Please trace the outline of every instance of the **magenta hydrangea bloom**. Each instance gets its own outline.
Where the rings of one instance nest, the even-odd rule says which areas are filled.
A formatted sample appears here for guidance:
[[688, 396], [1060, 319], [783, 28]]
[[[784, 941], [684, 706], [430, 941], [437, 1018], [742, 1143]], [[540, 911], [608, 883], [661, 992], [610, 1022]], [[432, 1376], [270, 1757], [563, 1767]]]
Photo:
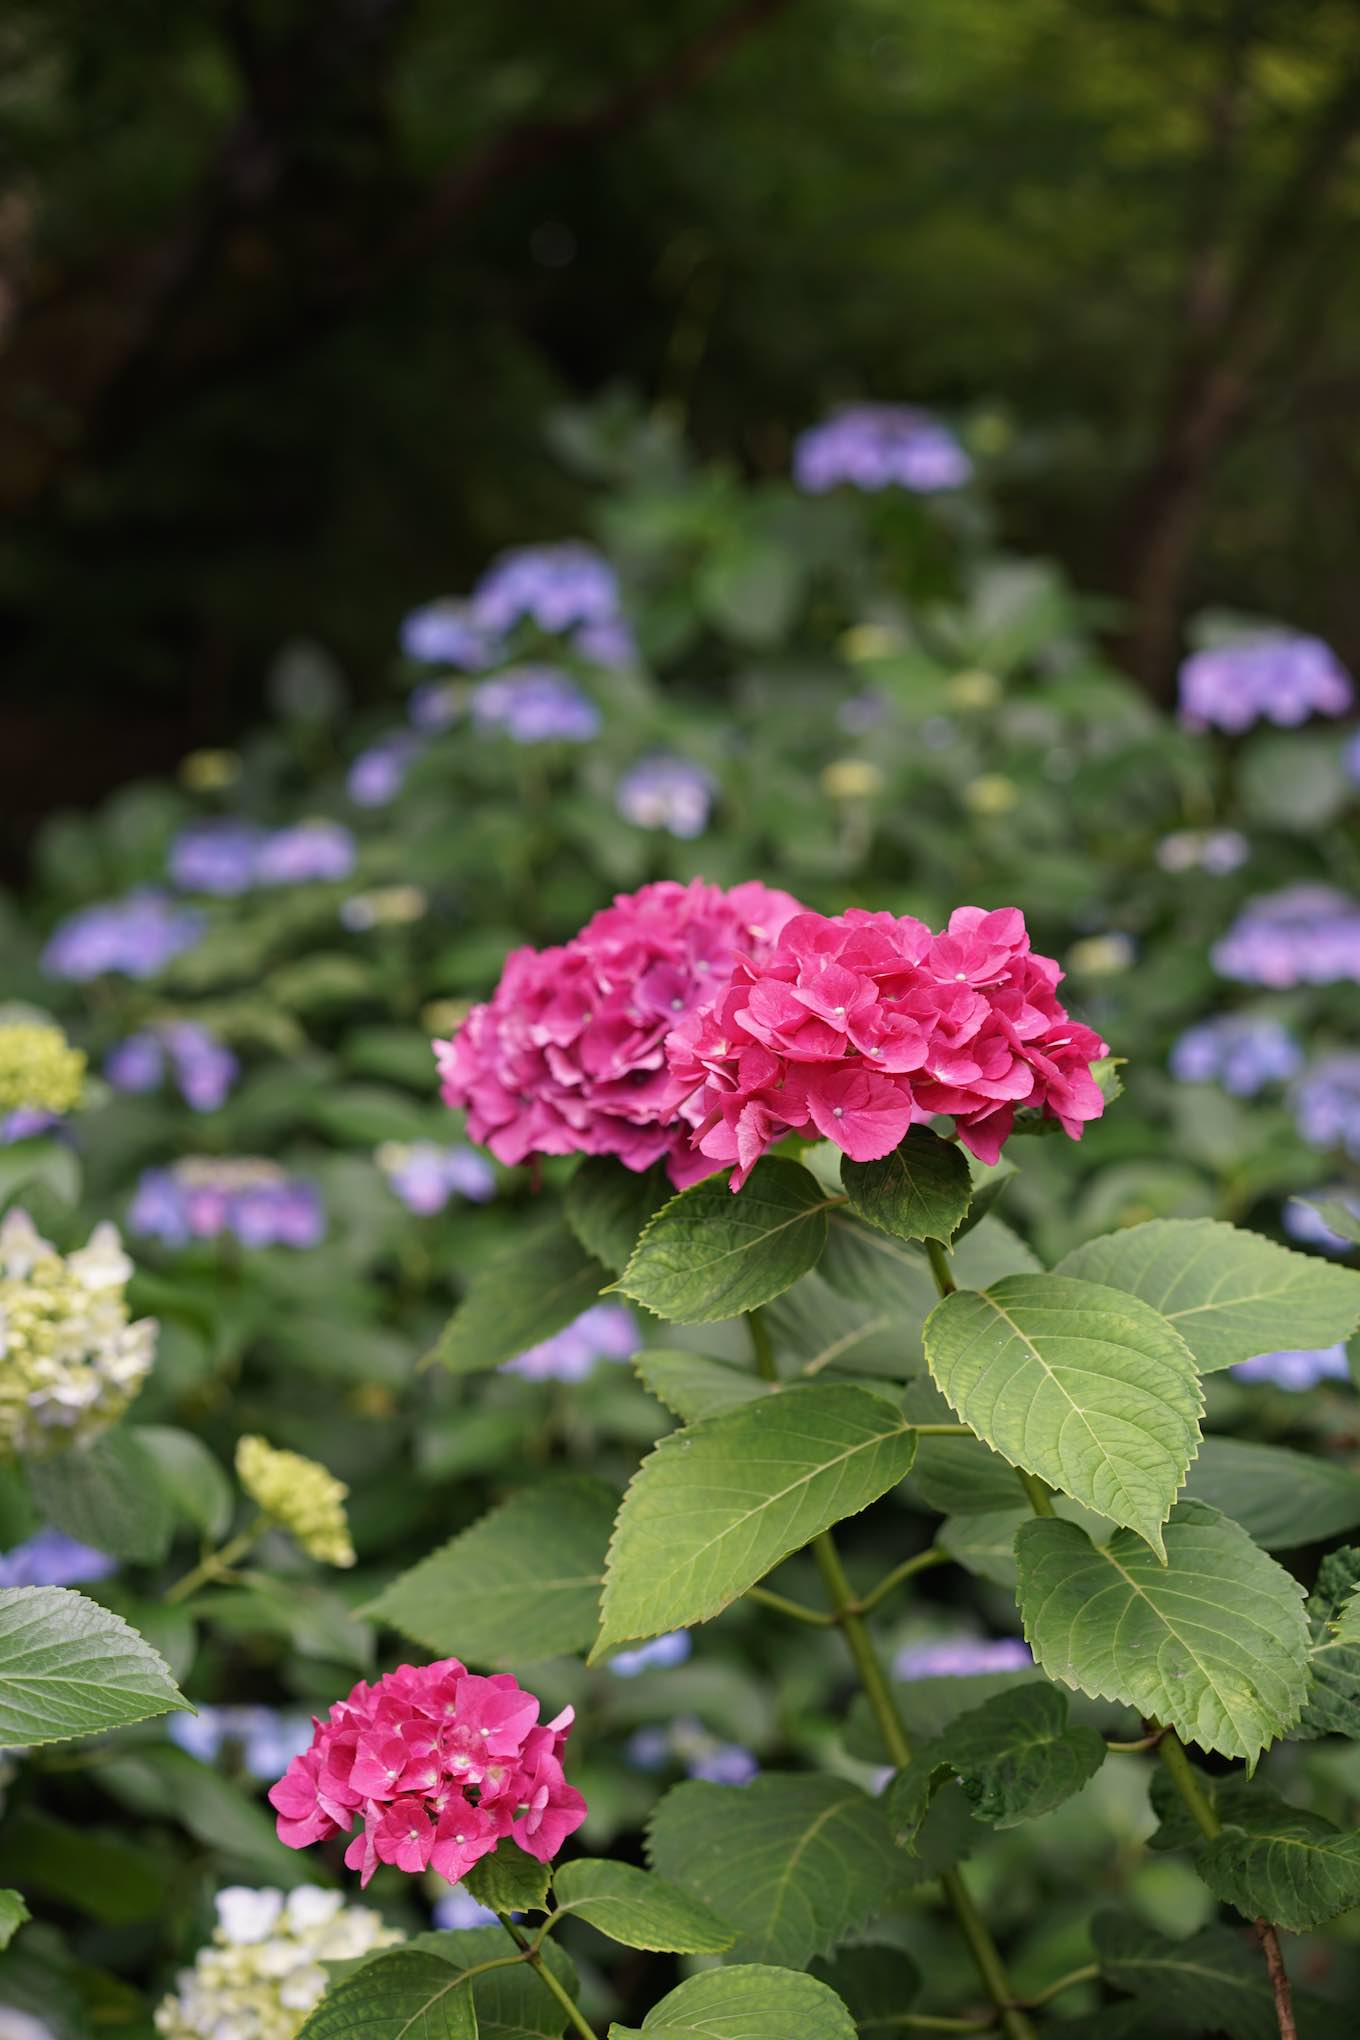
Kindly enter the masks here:
[[960, 907], [940, 936], [915, 919], [853, 909], [835, 918], [806, 913], [790, 920], [763, 959], [740, 958], [726, 990], [680, 1023], [665, 1044], [674, 1080], [672, 1101], [695, 1126], [694, 1145], [718, 1165], [733, 1164], [732, 1187], [739, 1190], [758, 1158], [790, 1131], [826, 1137], [857, 1162], [882, 1158], [895, 1149], [911, 1126], [941, 1114], [953, 1116], [964, 1144], [984, 1162], [995, 1162], [1020, 1107], [1041, 1109], [1075, 1139], [1104, 1106], [1090, 1065], [1107, 1051], [1098, 1035], [1071, 1020], [1054, 993], [1063, 973], [1053, 960], [1032, 954], [1022, 912]]
[[673, 1181], [683, 1187], [718, 1166], [693, 1151], [692, 1126], [677, 1103], [663, 1045], [668, 1033], [726, 983], [738, 953], [750, 957], [754, 969], [800, 906], [792, 897], [752, 881], [727, 892], [697, 879], [687, 886], [667, 880], [618, 897], [565, 946], [513, 952], [491, 1001], [475, 1008], [452, 1041], [435, 1043], [445, 1103], [467, 1111], [469, 1133], [506, 1164], [520, 1163], [531, 1153], [614, 1155], [638, 1172], [665, 1157]]
[[560, 1756], [575, 1716], [570, 1706], [546, 1725], [538, 1723], [540, 1704], [510, 1673], [476, 1676], [451, 1657], [423, 1667], [404, 1665], [372, 1684], [362, 1681], [317, 1724], [309, 1749], [293, 1759], [268, 1796], [276, 1811], [278, 1837], [290, 1847], [302, 1848], [363, 1824], [345, 1852], [345, 1862], [367, 1886], [379, 1862], [416, 1874], [432, 1869], [455, 1884], [506, 1836], [540, 1862], [548, 1862], [586, 1817], [586, 1802], [565, 1779]]

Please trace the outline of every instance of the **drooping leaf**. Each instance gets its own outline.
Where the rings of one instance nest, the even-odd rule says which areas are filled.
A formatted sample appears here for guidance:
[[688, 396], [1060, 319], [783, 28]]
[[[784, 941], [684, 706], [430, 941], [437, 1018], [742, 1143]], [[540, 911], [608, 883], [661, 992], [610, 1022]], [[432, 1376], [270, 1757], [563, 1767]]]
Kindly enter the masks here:
[[1122, 1289], [1140, 1297], [1176, 1327], [1190, 1348], [1201, 1372], [1214, 1371], [1254, 1356], [1279, 1350], [1322, 1347], [1349, 1337], [1360, 1321], [1360, 1274], [1294, 1251], [1217, 1220], [1158, 1219], [1086, 1243], [1064, 1257], [1057, 1272]]
[[153, 1564], [166, 1554], [174, 1529], [174, 1510], [160, 1476], [158, 1462], [134, 1430], [123, 1426], [95, 1439], [88, 1447], [30, 1463], [29, 1478], [33, 1497], [46, 1520], [70, 1536], [120, 1558]]
[[787, 1969], [755, 1964], [745, 1964], [705, 1971], [686, 1979], [651, 2008], [639, 2029], [611, 2023], [608, 2040], [738, 2040], [822, 2040], [856, 2040], [856, 2028], [844, 2003], [823, 1982]]
[[828, 1195], [809, 1170], [782, 1158], [766, 1157], [759, 1162], [740, 1193], [733, 1195], [724, 1176], [711, 1177], [670, 1200], [648, 1223], [616, 1287], [664, 1319], [688, 1323], [707, 1322], [739, 1315], [773, 1299], [815, 1265], [825, 1245]]
[[1258, 1543], [1273, 1551], [1329, 1540], [1360, 1523], [1360, 1474], [1333, 1461], [1281, 1447], [1214, 1435], [1204, 1440], [1186, 1483], [1186, 1495], [1203, 1501], [1236, 1520]]
[[731, 1362], [678, 1350], [651, 1347], [640, 1350], [633, 1365], [645, 1388], [686, 1423], [694, 1423], [777, 1392], [776, 1385]]
[[138, 1841], [126, 1833], [83, 1821], [78, 1825], [26, 1808], [8, 1811], [0, 1833], [0, 1879], [20, 1878], [28, 1895], [52, 1899], [106, 1926], [120, 1926], [164, 1916], [173, 1878], [172, 1866], [155, 1842]]
[[96, 1733], [187, 1707], [163, 1660], [135, 1631], [115, 1615], [74, 1591], [54, 1588], [25, 1588], [0, 1591], [0, 1747], [22, 1747]]
[[888, 1907], [905, 1882], [906, 1862], [893, 1845], [883, 1808], [853, 1784], [826, 1776], [763, 1774], [742, 1788], [690, 1781], [671, 1789], [655, 1810], [648, 1831], [648, 1860], [661, 1875], [700, 1899], [738, 1935], [731, 1952], [736, 1959], [770, 1960], [798, 1969]]
[[624, 1269], [645, 1226], [659, 1208], [675, 1195], [661, 1162], [641, 1174], [627, 1168], [616, 1157], [596, 1156], [584, 1158], [567, 1185], [564, 1207], [568, 1223], [587, 1252], [616, 1275]]
[[1325, 1200], [1320, 1203], [1313, 1203], [1309, 1200], [1301, 1200], [1317, 1212], [1326, 1226], [1341, 1239], [1353, 1245], [1360, 1245], [1360, 1217], [1350, 1204], [1338, 1198]]
[[959, 1291], [941, 1301], [927, 1322], [924, 1339], [930, 1373], [952, 1406], [995, 1451], [1101, 1515], [1136, 1531], [1160, 1554], [1164, 1524], [1198, 1445], [1202, 1400], [1193, 1362], [1184, 1341], [1142, 1301], [1103, 1286], [1062, 1276], [1017, 1274], [980, 1291]]
[[973, 1190], [967, 1158], [959, 1144], [945, 1140], [924, 1126], [913, 1127], [894, 1151], [879, 1161], [858, 1163], [846, 1158], [841, 1164], [841, 1179], [852, 1209], [863, 1219], [897, 1238], [950, 1242], [967, 1214]]
[[1345, 1609], [1352, 1604], [1360, 1583], [1360, 1549], [1348, 1545], [1328, 1554], [1323, 1560], [1306, 1607], [1311, 1641], [1309, 1695], [1299, 1724], [1293, 1732], [1296, 1739], [1309, 1740], [1332, 1732], [1360, 1739], [1360, 1628], [1353, 1624], [1354, 1634], [1341, 1634], [1338, 1625]]
[[463, 1877], [462, 1883], [477, 1903], [495, 1912], [508, 1913], [546, 1911], [550, 1874], [548, 1866], [531, 1857], [507, 1836], [487, 1855], [481, 1858]]
[[1201, 1877], [1217, 1897], [1250, 1918], [1262, 1917], [1296, 1932], [1307, 1931], [1360, 1903], [1360, 1830], [1344, 1831], [1314, 1813], [1291, 1807], [1270, 1792], [1257, 1793], [1248, 1826], [1226, 1826], [1216, 1839], [1206, 1844], [1195, 1861]]
[[890, 1786], [886, 1810], [898, 1844], [914, 1853], [916, 1838], [937, 1787], [951, 1777], [959, 1779], [978, 1819], [1005, 1828], [1047, 1813], [1085, 1785], [1105, 1761], [1106, 1744], [1093, 1727], [1069, 1724], [1066, 1698], [1052, 1686], [1034, 1684], [1014, 1688], [959, 1716], [939, 1738], [918, 1751]]
[[1118, 1531], [1096, 1544], [1079, 1527], [1056, 1518], [1027, 1522], [1018, 1533], [1019, 1600], [1026, 1638], [1048, 1676], [1096, 1697], [1113, 1698], [1165, 1723], [1201, 1747], [1254, 1762], [1263, 1747], [1292, 1728], [1302, 1709], [1307, 1683], [1307, 1636], [1300, 1585], [1233, 1523], [1199, 1502], [1181, 1502], [1166, 1528], [1167, 1565], [1163, 1566], [1131, 1532]]
[[132, 1434], [137, 1442], [154, 1460], [161, 1488], [181, 1518], [196, 1527], [211, 1542], [221, 1541], [230, 1526], [235, 1505], [235, 1488], [221, 1464], [204, 1443], [191, 1432], [166, 1426], [138, 1426]]
[[147, 1744], [101, 1761], [100, 1784], [119, 1802], [144, 1819], [168, 1821], [178, 1825], [213, 1852], [215, 1859], [252, 1883], [285, 1887], [330, 1880], [321, 1866], [279, 1841], [271, 1810], [243, 1786], [214, 1767], [167, 1743]]
[[32, 1916], [21, 1894], [13, 1889], [2, 1889], [0, 1893], [0, 1950], [8, 1947], [18, 1929]]
[[564, 1221], [554, 1221], [533, 1230], [492, 1260], [474, 1277], [464, 1299], [447, 1324], [430, 1357], [458, 1374], [493, 1368], [560, 1331], [593, 1304], [609, 1279], [607, 1270], [587, 1252]]
[[393, 1582], [366, 1611], [436, 1652], [495, 1666], [509, 1666], [586, 1649], [594, 1637], [606, 1551], [618, 1502], [617, 1492], [590, 1476], [556, 1477], [516, 1494]]
[[578, 1859], [558, 1870], [553, 1883], [557, 1908], [569, 1911], [615, 1941], [634, 1948], [664, 1952], [716, 1953], [731, 1947], [736, 1933], [695, 1897], [649, 1872], [622, 1862]]
[[478, 2040], [479, 2027], [470, 1985], [462, 1984], [460, 1972], [449, 1962], [432, 1953], [412, 1948], [394, 1948], [368, 1961], [330, 1988], [299, 2030], [299, 2040], [382, 2040]]
[[664, 1438], [643, 1463], [625, 1495], [609, 1548], [595, 1659], [620, 1642], [657, 1635], [715, 1615], [816, 1534], [875, 1500], [902, 1479], [911, 1464], [915, 1436], [894, 1404], [859, 1388], [813, 1384], [733, 1409]]
[[919, 1343], [919, 1328], [923, 1315], [909, 1323], [888, 1307], [852, 1299], [831, 1287], [819, 1269], [809, 1273], [764, 1309], [765, 1320], [782, 1360], [798, 1363], [785, 1371], [808, 1378], [836, 1379], [847, 1371], [899, 1383], [923, 1371], [924, 1362]]

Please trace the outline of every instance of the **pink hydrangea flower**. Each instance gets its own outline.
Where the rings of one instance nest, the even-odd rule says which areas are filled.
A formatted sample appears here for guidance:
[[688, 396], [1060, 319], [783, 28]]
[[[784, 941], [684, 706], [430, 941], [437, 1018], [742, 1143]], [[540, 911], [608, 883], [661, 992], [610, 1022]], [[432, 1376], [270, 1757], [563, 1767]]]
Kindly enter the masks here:
[[697, 879], [687, 886], [667, 880], [618, 897], [565, 946], [513, 952], [492, 1000], [475, 1008], [452, 1041], [435, 1043], [445, 1103], [467, 1110], [469, 1133], [508, 1165], [534, 1154], [613, 1154], [637, 1172], [665, 1157], [673, 1182], [682, 1187], [718, 1166], [694, 1148], [666, 1066], [665, 1036], [726, 983], [738, 954], [757, 962], [769, 953], [785, 924], [802, 910], [793, 897], [751, 881], [728, 892]]
[[424, 1666], [403, 1666], [372, 1685], [362, 1681], [319, 1722], [308, 1750], [295, 1758], [269, 1793], [281, 1841], [297, 1849], [353, 1829], [356, 1816], [363, 1822], [344, 1855], [366, 1886], [380, 1863], [416, 1874], [432, 1868], [453, 1884], [507, 1836], [540, 1861], [548, 1862], [585, 1818], [586, 1802], [566, 1781], [560, 1757], [574, 1717], [570, 1707], [547, 1724], [539, 1724], [540, 1702], [507, 1673], [474, 1676], [455, 1658]]
[[823, 1135], [858, 1162], [886, 1157], [914, 1123], [951, 1115], [964, 1144], [984, 1162], [995, 1162], [1021, 1106], [1055, 1117], [1072, 1139], [1104, 1109], [1102, 1095], [1089, 1067], [1107, 1048], [1092, 1030], [1072, 1021], [1055, 995], [1062, 975], [1055, 961], [1032, 953], [1022, 912], [961, 907], [939, 936], [915, 919], [855, 909], [831, 918], [805, 912], [789, 920], [761, 957], [742, 956], [717, 998], [687, 1014], [667, 1038], [672, 1107], [694, 1126], [693, 1145], [714, 1164], [733, 1164], [732, 1187], [739, 1190], [759, 1156], [789, 1132]]

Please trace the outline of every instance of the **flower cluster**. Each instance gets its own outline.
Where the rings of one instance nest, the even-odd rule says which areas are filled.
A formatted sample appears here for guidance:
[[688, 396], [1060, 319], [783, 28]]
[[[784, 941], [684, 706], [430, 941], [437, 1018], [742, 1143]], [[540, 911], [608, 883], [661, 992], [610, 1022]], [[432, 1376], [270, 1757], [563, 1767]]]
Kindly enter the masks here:
[[512, 953], [491, 1002], [475, 1007], [453, 1041], [435, 1043], [446, 1104], [467, 1110], [469, 1132], [504, 1162], [515, 1165], [532, 1152], [614, 1154], [636, 1171], [664, 1157], [677, 1184], [711, 1171], [689, 1149], [689, 1127], [678, 1118], [663, 1050], [666, 1034], [725, 982], [738, 952], [762, 957], [799, 905], [789, 896], [750, 882], [728, 893], [696, 879], [688, 887], [667, 880], [618, 897], [565, 946]]
[[59, 923], [43, 951], [42, 968], [52, 976], [75, 982], [87, 982], [114, 971], [139, 980], [152, 978], [198, 941], [204, 929], [200, 915], [174, 904], [154, 889], [145, 888], [130, 892], [123, 900], [97, 903], [80, 910]]
[[626, 1760], [634, 1768], [651, 1774], [677, 1763], [692, 1780], [735, 1786], [747, 1785], [760, 1769], [754, 1753], [740, 1744], [726, 1742], [714, 1734], [694, 1715], [682, 1715], [665, 1724], [644, 1726], [635, 1731], [626, 1744]]
[[356, 756], [349, 768], [346, 784], [350, 799], [359, 807], [376, 808], [388, 805], [400, 794], [408, 772], [423, 749], [421, 738], [413, 731], [395, 730], [380, 738]]
[[1326, 1057], [1313, 1066], [1299, 1084], [1295, 1094], [1296, 1123], [1301, 1136], [1312, 1145], [1322, 1148], [1339, 1147], [1360, 1160], [1360, 1053], [1353, 1051]]
[[615, 790], [615, 803], [620, 816], [639, 828], [664, 831], [681, 840], [693, 840], [704, 834], [714, 798], [713, 778], [702, 766], [677, 756], [659, 755], [640, 760], [620, 777]]
[[1251, 900], [1210, 953], [1214, 968], [1225, 978], [1279, 988], [1360, 980], [1360, 902], [1327, 885], [1302, 883]]
[[672, 1669], [688, 1661], [692, 1651], [692, 1641], [688, 1629], [680, 1629], [662, 1635], [633, 1649], [616, 1653], [608, 1662], [608, 1670], [613, 1676], [630, 1679], [650, 1669]]
[[198, 1112], [214, 1112], [224, 1104], [238, 1076], [240, 1067], [236, 1056], [206, 1028], [191, 1020], [163, 1022], [128, 1036], [111, 1051], [104, 1064], [104, 1076], [114, 1089], [126, 1093], [144, 1093], [159, 1089], [169, 1072], [186, 1104]]
[[344, 1854], [366, 1885], [380, 1862], [412, 1873], [432, 1869], [453, 1884], [506, 1836], [539, 1861], [549, 1861], [586, 1816], [585, 1801], [565, 1780], [560, 1757], [574, 1716], [570, 1707], [544, 1726], [538, 1723], [540, 1703], [507, 1672], [478, 1677], [452, 1657], [423, 1667], [404, 1665], [373, 1684], [361, 1682], [317, 1726], [310, 1750], [294, 1760], [270, 1793], [281, 1840], [296, 1849], [352, 1829], [356, 1815], [365, 1823]]
[[414, 662], [477, 671], [492, 663], [499, 649], [492, 634], [472, 616], [470, 604], [462, 601], [445, 599], [429, 603], [408, 614], [401, 627], [400, 641], [403, 654]]
[[294, 1452], [272, 1448], [263, 1437], [248, 1435], [238, 1440], [235, 1457], [236, 1473], [244, 1490], [273, 1522], [290, 1533], [307, 1554], [323, 1563], [342, 1568], [354, 1565], [355, 1558], [344, 1507], [349, 1488], [320, 1464]]
[[252, 1157], [186, 1157], [166, 1168], [143, 1171], [127, 1218], [132, 1230], [176, 1247], [231, 1232], [244, 1246], [255, 1248], [279, 1245], [302, 1249], [317, 1245], [324, 1235], [325, 1219], [319, 1194], [311, 1182], [292, 1176], [270, 1160]]
[[1215, 726], [1236, 735], [1263, 719], [1285, 726], [1299, 725], [1314, 714], [1343, 715], [1354, 701], [1351, 678], [1327, 645], [1315, 637], [1287, 633], [1274, 633], [1210, 647], [1194, 654], [1182, 664], [1179, 677], [1179, 715], [1192, 728]]
[[995, 1162], [1020, 1106], [1041, 1109], [1075, 1139], [1104, 1106], [1090, 1065], [1107, 1051], [1097, 1034], [1070, 1019], [1054, 994], [1062, 974], [1055, 962], [1032, 953], [1021, 911], [962, 907], [938, 937], [919, 921], [856, 909], [834, 918], [804, 913], [789, 922], [763, 960], [739, 959], [727, 989], [676, 1027], [666, 1043], [677, 1099], [696, 1128], [695, 1145], [716, 1164], [734, 1164], [732, 1187], [740, 1189], [758, 1158], [787, 1133], [814, 1128], [858, 1162], [882, 1158], [895, 1148], [911, 1126], [943, 1113], [954, 1117], [963, 1143], [984, 1162]]
[[171, 1741], [201, 1762], [212, 1763], [228, 1746], [239, 1750], [241, 1766], [247, 1775], [262, 1782], [274, 1782], [292, 1759], [309, 1747], [314, 1726], [309, 1715], [285, 1712], [259, 1704], [220, 1706], [199, 1703], [195, 1713], [177, 1712], [168, 1718], [165, 1729]]
[[122, 1416], [141, 1387], [153, 1364], [157, 1326], [152, 1319], [130, 1322], [124, 1293], [133, 1268], [111, 1223], [97, 1226], [85, 1247], [63, 1257], [39, 1235], [27, 1213], [15, 1207], [0, 1227], [0, 1455], [45, 1454], [75, 1441], [87, 1441]]
[[869, 492], [897, 486], [921, 495], [959, 487], [971, 478], [972, 463], [952, 432], [927, 413], [909, 405], [863, 404], [845, 408], [799, 437], [794, 452], [794, 475], [797, 486], [810, 493], [823, 493], [842, 483]]
[[1249, 841], [1238, 831], [1231, 829], [1183, 830], [1171, 832], [1160, 840], [1156, 849], [1157, 862], [1164, 871], [1177, 874], [1192, 870], [1202, 870], [1212, 876], [1226, 876], [1244, 863], [1250, 853]]
[[492, 636], [506, 636], [521, 620], [529, 620], [545, 634], [561, 634], [578, 627], [612, 622], [618, 614], [619, 591], [616, 577], [608, 562], [590, 546], [575, 541], [518, 548], [503, 553], [482, 575], [475, 587], [470, 607], [474, 628]]
[[45, 1527], [0, 1556], [0, 1588], [9, 1589], [24, 1587], [73, 1587], [106, 1579], [117, 1571], [117, 1561], [107, 1554], [83, 1543], [54, 1528]]
[[326, 1963], [354, 1960], [402, 1940], [370, 1907], [345, 1906], [339, 1893], [304, 1884], [285, 1894], [280, 1890], [232, 1887], [219, 1892], [216, 1901], [218, 1921], [211, 1943], [200, 1951], [192, 1967], [179, 1972], [175, 1989], [157, 2008], [153, 2023], [164, 2040], [292, 2040], [325, 1992], [329, 1979]]
[[0, 1114], [35, 1110], [54, 1115], [66, 1114], [79, 1103], [83, 1090], [86, 1061], [84, 1053], [70, 1046], [60, 1028], [50, 1023], [25, 1020], [0, 1020]]
[[314, 818], [272, 832], [238, 819], [223, 818], [195, 823], [181, 833], [171, 845], [168, 868], [171, 880], [183, 890], [220, 896], [237, 895], [259, 887], [342, 880], [353, 872], [357, 854], [353, 834], [337, 822]]
[[601, 719], [597, 707], [566, 674], [552, 667], [527, 665], [513, 668], [478, 684], [471, 696], [472, 719], [478, 727], [499, 729], [517, 743], [526, 745], [549, 742], [586, 743], [599, 733]]
[[638, 1351], [641, 1342], [635, 1318], [625, 1306], [603, 1303], [594, 1305], [558, 1333], [502, 1364], [502, 1370], [536, 1380], [580, 1381], [588, 1377], [599, 1360], [626, 1361]]
[[1180, 1083], [1218, 1082], [1235, 1097], [1252, 1097], [1271, 1084], [1287, 1082], [1297, 1075], [1303, 1063], [1302, 1049], [1287, 1028], [1266, 1016], [1223, 1015], [1188, 1028], [1173, 1045], [1170, 1061], [1171, 1074]]
[[906, 1645], [896, 1656], [893, 1669], [896, 1677], [903, 1682], [940, 1677], [967, 1677], [1032, 1669], [1034, 1662], [1029, 1646], [1020, 1638], [983, 1639], [961, 1636], [926, 1643]]
[[487, 1202], [495, 1195], [496, 1179], [491, 1165], [471, 1148], [422, 1141], [412, 1143], [386, 1142], [377, 1149], [375, 1159], [393, 1192], [410, 1211], [423, 1217], [439, 1213], [455, 1195], [473, 1202]]
[[1231, 1371], [1237, 1379], [1248, 1382], [1267, 1382], [1291, 1392], [1305, 1391], [1328, 1379], [1348, 1381], [1350, 1377], [1346, 1348], [1342, 1342], [1329, 1347], [1318, 1349], [1287, 1349], [1257, 1356], [1233, 1366]]

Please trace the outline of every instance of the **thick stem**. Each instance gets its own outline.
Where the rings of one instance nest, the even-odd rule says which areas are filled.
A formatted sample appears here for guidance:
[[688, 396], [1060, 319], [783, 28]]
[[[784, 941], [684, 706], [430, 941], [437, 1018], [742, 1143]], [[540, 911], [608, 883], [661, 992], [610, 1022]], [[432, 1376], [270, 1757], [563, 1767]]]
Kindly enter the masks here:
[[953, 1277], [948, 1249], [940, 1242], [932, 1239], [926, 1239], [925, 1246], [932, 1274], [941, 1297], [955, 1293], [957, 1285]]
[[537, 1948], [532, 1946], [519, 1931], [507, 1913], [498, 1913], [498, 1919], [543, 1983], [559, 2004], [573, 2030], [585, 2040], [597, 2040], [596, 2034], [569, 1994], [543, 1959]]
[[779, 1377], [770, 1336], [759, 1309], [753, 1309], [746, 1314], [747, 1325], [757, 1369], [763, 1379], [773, 1382], [778, 1381]]
[[1291, 1988], [1275, 1926], [1262, 1917], [1254, 1920], [1253, 1929], [1264, 1956], [1272, 1988], [1280, 2040], [1298, 2040], [1298, 2031], [1293, 2009]]
[[1042, 1517], [1052, 1517], [1056, 1514], [1049, 1490], [1039, 1478], [1022, 1468], [1016, 1467], [1017, 1476], [1035, 1515]]

